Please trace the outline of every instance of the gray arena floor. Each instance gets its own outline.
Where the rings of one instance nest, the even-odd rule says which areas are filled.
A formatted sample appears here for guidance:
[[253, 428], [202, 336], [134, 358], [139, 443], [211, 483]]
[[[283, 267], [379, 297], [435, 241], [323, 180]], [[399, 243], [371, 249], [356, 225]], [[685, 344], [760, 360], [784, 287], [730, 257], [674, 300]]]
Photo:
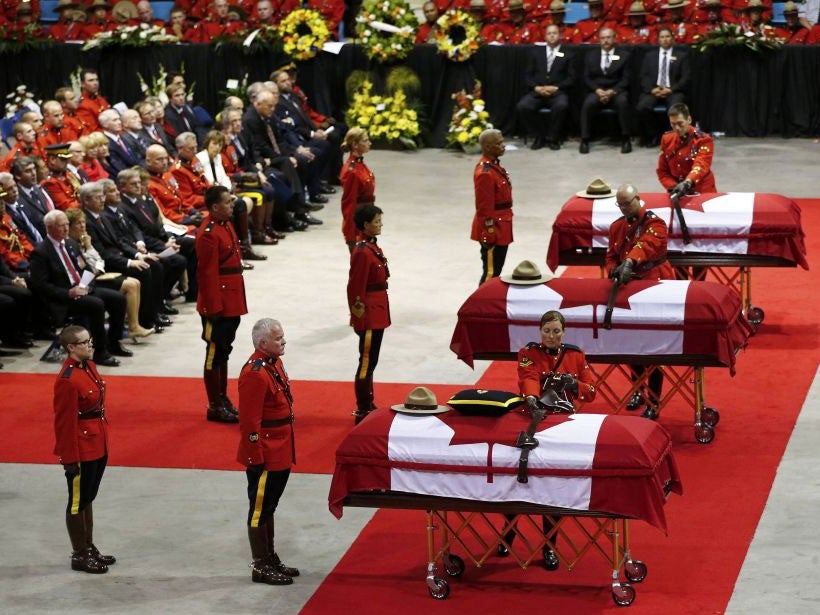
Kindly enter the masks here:
[[[0, 514], [4, 518], [0, 564], [0, 610], [4, 613], [295, 613], [303, 605], [368, 520], [372, 511], [351, 508], [339, 522], [326, 511], [329, 476], [298, 474], [290, 482], [277, 517], [280, 526], [306, 528], [285, 533], [278, 542], [289, 563], [300, 566], [303, 574], [291, 588], [251, 587], [247, 565], [249, 555], [243, 522], [246, 506], [242, 475], [238, 472], [109, 468], [96, 509], [98, 542], [120, 559], [113, 571], [101, 578], [69, 571], [68, 540], [62, 518], [65, 485], [57, 465], [6, 465], [0, 466]], [[386, 333], [376, 379], [381, 381], [414, 383], [475, 383], [487, 365], [478, 362], [475, 372], [456, 360], [448, 347], [458, 307], [476, 285], [481, 271], [477, 245], [468, 239], [473, 210], [472, 171], [477, 157], [439, 150], [413, 152], [374, 151], [366, 158], [377, 177], [377, 202], [385, 212], [382, 245], [391, 263], [390, 297], [393, 325]], [[250, 313], [240, 326], [230, 376], [236, 377], [242, 359], [250, 353], [250, 328], [255, 319], [268, 316], [282, 320], [288, 342], [286, 365], [293, 379], [349, 381], [356, 366], [356, 339], [349, 327], [345, 297], [348, 257], [340, 232], [339, 194], [318, 214], [326, 223], [263, 250], [270, 257], [246, 275]], [[818, 385], [816, 379], [796, 427], [728, 609], [731, 613], [812, 613], [820, 611], [820, 525], [816, 510], [820, 499]], [[543, 264], [551, 223], [564, 200], [599, 176], [614, 185], [628, 181], [649, 192], [660, 191], [655, 175], [656, 150], [639, 150], [622, 156], [615, 147], [595, 143], [589, 156], [578, 155], [576, 142], [567, 143], [562, 151], [530, 151], [515, 141], [503, 160], [512, 177], [515, 206], [515, 240], [508, 257], [507, 268], [526, 258]], [[793, 197], [820, 197], [817, 181], [820, 144], [811, 140], [717, 140], [715, 170], [718, 190], [773, 192]], [[135, 348], [135, 357], [108, 374], [199, 376], [203, 349], [198, 318], [192, 305], [183, 305], [173, 327]], [[4, 360], [0, 389], [13, 390], [15, 372], [56, 373], [56, 365], [38, 362], [43, 346]]]

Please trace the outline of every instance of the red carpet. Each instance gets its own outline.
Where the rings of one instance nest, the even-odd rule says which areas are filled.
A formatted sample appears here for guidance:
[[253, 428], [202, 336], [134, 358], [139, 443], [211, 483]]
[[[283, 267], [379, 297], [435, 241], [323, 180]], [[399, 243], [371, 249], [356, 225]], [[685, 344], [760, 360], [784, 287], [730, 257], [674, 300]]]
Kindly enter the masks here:
[[[238, 442], [237, 426], [205, 422], [206, 399], [201, 379], [116, 376], [106, 375], [107, 392], [106, 407], [111, 429], [110, 464], [124, 466], [231, 470], [241, 468], [235, 461]], [[336, 447], [354, 424], [349, 412], [355, 405], [352, 382], [295, 381], [293, 385], [296, 421], [294, 427], [297, 440], [297, 462], [294, 471], [310, 473], [333, 473]], [[0, 462], [55, 463], [53, 430], [52, 389], [55, 376], [39, 374], [10, 374], [0, 372], [0, 399], [4, 400], [5, 409], [0, 415], [0, 433], [15, 435], [13, 439], [7, 436], [0, 452]], [[403, 402], [412, 385], [377, 383], [375, 387], [376, 400], [386, 405]], [[440, 399], [445, 400], [465, 385], [433, 386]], [[237, 404], [236, 380], [229, 383], [230, 398]]]
[[[738, 376], [730, 378], [727, 370], [707, 369], [706, 400], [723, 414], [713, 444], [705, 446], [693, 442], [691, 408], [673, 406], [665, 410], [660, 422], [672, 433], [685, 494], [671, 499], [666, 508], [669, 536], [641, 523], [632, 524], [632, 554], [648, 563], [648, 579], [636, 586], [637, 596], [630, 613], [723, 613], [767, 498], [774, 476], [817, 366], [820, 335], [815, 310], [806, 309], [820, 300], [820, 278], [815, 260], [813, 270], [754, 269], [753, 302], [765, 309], [766, 319], [747, 350], [738, 358]], [[451, 581], [451, 597], [444, 602], [431, 599], [424, 583], [426, 554], [423, 512], [379, 511], [302, 611], [309, 614], [337, 612], [340, 604], [360, 615], [384, 612], [386, 608], [392, 613], [506, 612], [545, 608], [558, 613], [587, 613], [617, 610], [609, 595], [607, 567], [601, 557], [591, 556], [570, 573], [564, 570], [549, 573], [536, 566], [523, 572], [510, 561], [494, 559], [479, 570], [469, 562], [463, 578]], [[820, 200], [802, 200], [803, 226], [807, 231], [810, 262], [820, 249]], [[479, 383], [486, 388], [508, 387], [515, 379], [514, 363], [495, 363]]]

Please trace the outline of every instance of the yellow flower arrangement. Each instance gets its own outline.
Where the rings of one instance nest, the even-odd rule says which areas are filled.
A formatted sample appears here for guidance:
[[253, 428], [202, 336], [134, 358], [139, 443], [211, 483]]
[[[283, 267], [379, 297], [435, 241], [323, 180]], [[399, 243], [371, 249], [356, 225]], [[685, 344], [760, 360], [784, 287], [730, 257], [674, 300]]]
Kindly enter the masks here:
[[401, 142], [405, 147], [413, 149], [417, 146], [415, 140], [420, 131], [417, 113], [408, 107], [406, 95], [399, 89], [391, 96], [372, 95], [373, 84], [369, 81], [364, 81], [354, 95], [353, 100], [346, 114], [346, 122], [352, 126], [360, 126], [368, 131], [370, 137], [375, 140], [383, 140], [387, 142]]
[[315, 57], [330, 38], [330, 32], [324, 20], [318, 11], [307, 9], [297, 9], [288, 14], [280, 23], [279, 31], [284, 43], [284, 51], [287, 55], [296, 60], [306, 60]]
[[415, 30], [418, 26], [418, 20], [406, 0], [365, 0], [356, 19], [356, 37], [368, 58], [381, 62], [405, 58], [414, 47]]
[[470, 58], [478, 49], [481, 42], [479, 24], [471, 15], [461, 10], [451, 10], [443, 14], [437, 21], [438, 27], [435, 36], [438, 52], [453, 61], [462, 62]]
[[463, 148], [477, 145], [479, 135], [486, 129], [494, 128], [487, 113], [485, 101], [481, 97], [481, 83], [477, 80], [471, 95], [462, 90], [451, 97], [456, 101], [446, 139], [448, 146]]

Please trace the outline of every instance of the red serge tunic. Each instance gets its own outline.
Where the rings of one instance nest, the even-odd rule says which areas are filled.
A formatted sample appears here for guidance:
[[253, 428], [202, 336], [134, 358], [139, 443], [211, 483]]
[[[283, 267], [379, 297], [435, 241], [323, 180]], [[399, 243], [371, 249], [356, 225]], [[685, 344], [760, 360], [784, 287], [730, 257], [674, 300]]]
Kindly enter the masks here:
[[67, 465], [84, 461], [91, 461], [104, 457], [108, 450], [108, 432], [107, 422], [104, 416], [104, 402], [105, 384], [92, 361], [79, 362], [69, 357], [64, 363], [54, 386], [54, 425], [56, 440], [54, 452], [60, 459], [60, 463]]
[[660, 183], [668, 190], [674, 188], [676, 184], [688, 178], [694, 184], [693, 191], [703, 193], [712, 193], [717, 192], [714, 175], [711, 170], [714, 147], [713, 139], [710, 135], [696, 131], [693, 126], [684, 141], [673, 131], [666, 132], [661, 139], [661, 150], [656, 171]]
[[240, 252], [238, 239], [230, 221], [217, 221], [206, 216], [197, 234], [195, 246], [198, 261], [197, 270], [198, 293], [197, 310], [204, 317], [233, 317], [247, 314], [247, 308]]
[[577, 401], [584, 403], [594, 400], [596, 393], [594, 385], [594, 376], [586, 360], [584, 352], [576, 346], [563, 343], [554, 353], [541, 344], [533, 342], [528, 344], [518, 352], [518, 370], [519, 386], [522, 396], [541, 396], [546, 378], [549, 373], [555, 373], [555, 367], [558, 363], [558, 374], [571, 374], [578, 382], [578, 392]]
[[670, 263], [666, 260], [667, 252], [667, 227], [664, 221], [642, 206], [636, 220], [629, 222], [626, 217], [619, 218], [609, 228], [609, 244], [606, 255], [605, 266], [608, 273], [627, 258], [634, 260], [634, 274], [640, 279], [675, 279], [674, 271]]
[[391, 325], [387, 290], [389, 274], [386, 258], [373, 237], [357, 243], [352, 252], [347, 292], [350, 311], [350, 324], [357, 332], [375, 329], [385, 329]]
[[342, 223], [342, 231], [346, 242], [356, 242], [359, 232], [354, 223], [354, 215], [358, 205], [375, 203], [375, 176], [365, 164], [362, 157], [358, 157], [351, 154], [342, 170], [340, 177], [343, 190], [341, 199]]
[[[471, 231], [471, 239], [483, 244], [508, 245], [513, 242], [512, 221], [513, 217], [512, 206], [512, 188], [507, 172], [497, 159], [491, 160], [483, 155], [474, 171], [475, 204], [476, 210]], [[486, 224], [488, 219], [493, 219], [493, 226], [489, 228]]]
[[260, 351], [255, 351], [242, 368], [239, 379], [239, 417], [240, 441], [236, 460], [244, 466], [264, 464], [267, 471], [288, 470], [295, 461], [295, 449], [293, 426], [292, 398], [289, 379], [280, 358], [272, 360]]

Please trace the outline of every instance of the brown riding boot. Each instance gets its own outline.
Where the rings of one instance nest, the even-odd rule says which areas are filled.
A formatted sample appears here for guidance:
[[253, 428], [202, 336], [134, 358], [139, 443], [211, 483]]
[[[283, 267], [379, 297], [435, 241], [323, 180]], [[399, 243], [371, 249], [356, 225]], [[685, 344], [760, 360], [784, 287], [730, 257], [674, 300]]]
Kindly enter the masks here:
[[225, 407], [222, 394], [223, 369], [227, 375], [227, 368], [223, 365], [214, 365], [213, 369], [204, 369], [203, 374], [204, 381], [209, 404], [206, 411], [206, 417], [208, 421], [227, 423], [238, 423], [238, 418]]
[[248, 534], [252, 555], [253, 561], [250, 565], [252, 569], [252, 581], [256, 583], [264, 583], [274, 585], [286, 585], [294, 583], [292, 578], [280, 572], [269, 564], [267, 558], [268, 545], [267, 536], [267, 529], [265, 526], [255, 527], [248, 526]]
[[266, 524], [267, 550], [267, 563], [277, 571], [289, 577], [297, 577], [300, 573], [298, 569], [284, 565], [275, 551], [274, 540], [274, 518], [272, 515]]
[[72, 570], [85, 572], [93, 574], [103, 574], [108, 571], [108, 567], [94, 557], [90, 547], [87, 546], [85, 523], [84, 513], [74, 514], [66, 513], [66, 523], [73, 550], [71, 557], [71, 566]]
[[91, 549], [91, 551], [96, 559], [100, 562], [108, 566], [112, 565], [116, 563], [116, 558], [112, 555], [102, 555], [96, 546], [93, 542], [93, 512], [92, 503], [89, 503], [86, 507], [82, 514], [85, 520], [86, 542], [86, 546]]

